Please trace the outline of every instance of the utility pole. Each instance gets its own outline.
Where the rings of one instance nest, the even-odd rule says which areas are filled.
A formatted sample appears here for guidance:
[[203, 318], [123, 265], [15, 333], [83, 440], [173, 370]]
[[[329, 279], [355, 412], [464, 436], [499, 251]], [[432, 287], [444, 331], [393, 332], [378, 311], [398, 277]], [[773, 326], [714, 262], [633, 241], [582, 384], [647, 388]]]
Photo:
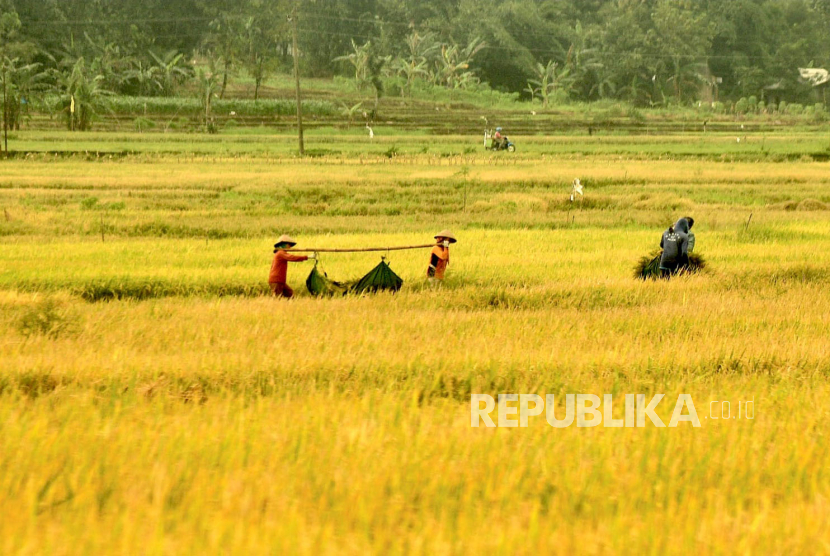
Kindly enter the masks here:
[[3, 62], [2, 73], [3, 71], [3, 127], [5, 151], [5, 157], [7, 160], [9, 156], [8, 147], [8, 126], [9, 110], [7, 100], [7, 69], [5, 66], [5, 62]]
[[290, 19], [292, 26], [293, 43], [292, 48], [296, 89], [296, 104], [298, 132], [299, 152], [300, 156], [304, 156], [304, 146], [303, 129], [302, 114], [301, 93], [299, 67], [298, 29], [298, 15], [297, 4], [295, 4]]

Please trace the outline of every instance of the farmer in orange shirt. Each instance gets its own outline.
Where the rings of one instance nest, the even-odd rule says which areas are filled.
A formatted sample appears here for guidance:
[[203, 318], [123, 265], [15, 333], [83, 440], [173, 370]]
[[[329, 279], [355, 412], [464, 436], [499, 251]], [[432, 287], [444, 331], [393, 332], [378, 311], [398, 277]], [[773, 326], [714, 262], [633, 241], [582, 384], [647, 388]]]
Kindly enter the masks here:
[[437, 241], [437, 245], [431, 251], [429, 266], [427, 272], [427, 276], [430, 283], [438, 283], [443, 280], [446, 268], [449, 263], [449, 245], [457, 241], [450, 230], [445, 230], [434, 236]]
[[286, 252], [297, 244], [289, 235], [282, 235], [274, 246], [274, 252], [275, 254], [269, 276], [269, 285], [273, 294], [278, 297], [291, 298], [295, 292], [286, 284], [287, 270], [288, 262], [300, 262], [316, 258], [316, 254], [305, 256], [295, 256]]

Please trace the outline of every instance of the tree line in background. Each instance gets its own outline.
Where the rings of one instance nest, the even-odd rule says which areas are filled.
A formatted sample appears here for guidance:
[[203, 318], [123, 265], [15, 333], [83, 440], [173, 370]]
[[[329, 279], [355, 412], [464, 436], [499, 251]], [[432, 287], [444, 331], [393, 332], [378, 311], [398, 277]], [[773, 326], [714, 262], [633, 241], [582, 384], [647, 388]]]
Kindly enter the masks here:
[[47, 90], [72, 129], [85, 129], [106, 95], [167, 96], [195, 93], [205, 109], [205, 125], [209, 123], [212, 98], [223, 98], [232, 77], [243, 72], [253, 80], [255, 99], [269, 73], [292, 71], [290, 14], [297, 12], [300, 32], [301, 72], [308, 76], [348, 75], [359, 89], [372, 91], [375, 101], [383, 94], [409, 95], [415, 87], [475, 88], [483, 86], [523, 95], [545, 106], [575, 100], [621, 99], [645, 107], [750, 97], [802, 102], [815, 98], [816, 92], [798, 80], [798, 68], [830, 66], [830, 0], [472, 0], [0, 0], [0, 57], [5, 95], [4, 114], [14, 127], [27, 112], [27, 99]]

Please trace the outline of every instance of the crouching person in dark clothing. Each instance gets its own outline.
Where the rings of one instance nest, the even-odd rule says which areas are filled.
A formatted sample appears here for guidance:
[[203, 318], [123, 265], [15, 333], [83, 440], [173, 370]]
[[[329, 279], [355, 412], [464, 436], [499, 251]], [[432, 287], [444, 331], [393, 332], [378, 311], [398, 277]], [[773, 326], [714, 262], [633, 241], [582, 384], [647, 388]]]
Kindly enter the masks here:
[[663, 250], [660, 262], [660, 267], [663, 277], [668, 277], [684, 267], [688, 266], [689, 230], [689, 226], [688, 222], [685, 218], [681, 218], [676, 224], [668, 229], [662, 236], [660, 245]]
[[690, 254], [694, 251], [695, 245], [695, 235], [692, 231], [694, 224], [694, 219], [690, 216], [686, 216], [676, 221], [678, 222], [674, 224], [674, 228], [677, 230], [679, 226], [682, 226], [681, 221], [685, 220], [687, 224], [688, 228], [688, 253]]

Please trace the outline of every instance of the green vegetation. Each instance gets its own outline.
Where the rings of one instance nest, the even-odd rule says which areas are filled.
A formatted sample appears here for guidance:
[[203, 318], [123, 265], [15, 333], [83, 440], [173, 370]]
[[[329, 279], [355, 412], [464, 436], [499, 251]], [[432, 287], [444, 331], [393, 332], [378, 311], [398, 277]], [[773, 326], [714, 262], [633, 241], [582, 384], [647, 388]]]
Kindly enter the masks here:
[[[185, 116], [198, 115], [201, 109], [198, 99], [194, 98], [132, 97], [115, 97], [110, 104], [110, 109], [118, 115], [131, 115], [150, 114], [154, 116], [180, 115]], [[212, 103], [213, 114], [227, 116], [232, 115], [241, 117], [250, 116], [266, 117], [296, 115], [296, 103], [289, 99], [264, 99], [257, 101], [242, 99], [217, 100]], [[303, 113], [310, 116], [329, 116], [334, 114], [334, 107], [330, 102], [309, 100], [303, 103]]]
[[[429, 108], [449, 110], [470, 108], [541, 113], [575, 104], [568, 112], [594, 110], [584, 106], [601, 100], [636, 121], [662, 118], [667, 112], [674, 119], [794, 119], [804, 124], [828, 122], [826, 84], [801, 79], [798, 68], [821, 68], [830, 62], [824, 37], [830, 14], [824, 3], [793, 0], [706, 0], [649, 0], [641, 2], [592, 2], [523, 0], [499, 4], [480, 0], [421, 2], [416, 6], [386, 0], [302, 2], [299, 8], [301, 65], [304, 79], [308, 79], [307, 112], [311, 119], [384, 122], [400, 124]], [[46, 115], [74, 131], [109, 125], [120, 115], [131, 116], [129, 125], [139, 130], [185, 128], [217, 132], [228, 118], [245, 127], [293, 115], [291, 34], [287, 18], [294, 6], [291, 2], [200, 0], [104, 3], [46, 3], [29, 0], [2, 0], [3, 16], [0, 25], [0, 75], [5, 89], [4, 121], [12, 131], [28, 123], [43, 127]], [[188, 118], [189, 122], [133, 122], [138, 117], [158, 120], [167, 117]], [[428, 117], [422, 128], [444, 131]], [[642, 108], [665, 110], [642, 114]]]
[[[541, 156], [553, 156], [571, 159], [593, 155], [621, 155], [642, 160], [666, 160], [699, 159], [717, 161], [778, 162], [788, 160], [806, 160], [825, 161], [830, 155], [830, 139], [821, 132], [812, 131], [813, 126], [795, 126], [779, 131], [782, 127], [756, 122], [742, 130], [733, 123], [722, 123], [720, 127], [734, 131], [710, 131], [719, 128], [718, 123], [710, 124], [706, 134], [700, 133], [701, 123], [649, 121], [633, 128], [640, 135], [625, 135], [632, 123], [620, 118], [611, 129], [602, 127], [595, 121], [574, 123], [568, 134], [550, 136], [511, 134], [520, 147], [517, 153], [504, 156], [483, 152], [481, 135], [448, 134], [434, 135], [426, 131], [414, 132], [394, 127], [375, 127], [375, 138], [370, 139], [363, 128], [320, 126], [309, 131], [309, 156], [337, 163], [347, 157], [351, 165], [381, 157], [425, 165], [460, 166], [469, 163], [485, 167], [530, 164]], [[55, 156], [75, 160], [87, 158], [95, 160], [125, 159], [136, 164], [150, 156], [161, 156], [158, 161], [178, 175], [181, 160], [209, 163], [224, 163], [226, 158], [261, 159], [259, 163], [266, 165], [275, 158], [297, 163], [296, 137], [278, 131], [276, 124], [272, 126], [221, 129], [218, 135], [197, 134], [170, 130], [165, 134], [89, 132], [83, 135], [54, 131], [21, 131], [11, 135], [12, 156], [19, 158], [54, 161]], [[19, 170], [8, 168], [9, 173], [0, 178], [0, 185], [17, 175]], [[545, 121], [551, 125], [566, 125], [564, 118], [554, 116]], [[595, 125], [593, 135], [588, 135], [588, 125]], [[134, 120], [129, 120], [132, 131]]]

